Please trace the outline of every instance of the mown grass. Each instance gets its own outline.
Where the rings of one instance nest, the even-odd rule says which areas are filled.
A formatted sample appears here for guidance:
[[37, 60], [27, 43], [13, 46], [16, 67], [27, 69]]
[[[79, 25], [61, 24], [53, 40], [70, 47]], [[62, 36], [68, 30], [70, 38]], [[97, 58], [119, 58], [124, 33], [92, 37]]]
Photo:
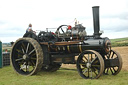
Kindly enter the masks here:
[[94, 80], [88, 79], [84, 79], [80, 77], [77, 71], [67, 70], [62, 70], [62, 69], [55, 72], [50, 72], [52, 73], [46, 72], [40, 72], [36, 75], [30, 76], [22, 76], [15, 73], [11, 66], [7, 66], [7, 67], [0, 68], [0, 85], [128, 85], [128, 80], [127, 82], [128, 76], [128, 71], [121, 71], [118, 75], [114, 76], [110, 75], [103, 75], [98, 79], [92, 79]]
[[119, 47], [124, 46], [128, 46], [128, 38], [118, 38], [116, 39], [111, 39], [112, 47]]

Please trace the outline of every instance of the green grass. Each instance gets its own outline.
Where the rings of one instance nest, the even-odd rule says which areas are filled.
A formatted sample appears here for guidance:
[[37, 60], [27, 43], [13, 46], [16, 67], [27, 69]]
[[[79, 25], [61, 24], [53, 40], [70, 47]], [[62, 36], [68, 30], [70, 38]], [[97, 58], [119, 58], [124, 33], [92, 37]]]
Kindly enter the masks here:
[[122, 71], [117, 75], [116, 76], [110, 75], [103, 75], [98, 79], [92, 79], [94, 80], [88, 79], [84, 79], [80, 77], [77, 71], [67, 70], [58, 70], [57, 72], [53, 72], [49, 73], [50, 72], [40, 72], [36, 75], [30, 76], [23, 76], [16, 74], [12, 68], [13, 67], [8, 66], [6, 67], [0, 68], [0, 85], [128, 85], [128, 80], [127, 82], [128, 76], [128, 71]]
[[116, 39], [111, 39], [112, 46], [114, 47], [127, 46], [128, 46], [128, 38], [118, 38]]
[[128, 38], [119, 38], [115, 39], [111, 39], [111, 42], [119, 42], [128, 40]]

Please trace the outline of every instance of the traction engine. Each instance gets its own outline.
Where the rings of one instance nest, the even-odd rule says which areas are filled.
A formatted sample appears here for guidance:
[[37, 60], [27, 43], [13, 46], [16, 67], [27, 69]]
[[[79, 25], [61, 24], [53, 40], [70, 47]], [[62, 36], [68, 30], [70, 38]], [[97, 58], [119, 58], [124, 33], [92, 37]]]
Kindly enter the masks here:
[[106, 37], [104, 38], [103, 38], [99, 36], [103, 33], [100, 33], [99, 19], [99, 6], [94, 6], [93, 9], [94, 32], [95, 33], [91, 36], [87, 35], [85, 28], [86, 29], [82, 24], [75, 24], [74, 28], [69, 25], [62, 25], [58, 27], [55, 33], [46, 31], [40, 31], [38, 35], [37, 35], [31, 31], [24, 34], [23, 38], [18, 39], [13, 45], [11, 53], [11, 60], [12, 66], [17, 73], [23, 75], [31, 75], [35, 74], [41, 70], [51, 72], [57, 71], [63, 63], [64, 64], [76, 64], [77, 70], [81, 77], [87, 79], [93, 79], [98, 78], [103, 74], [110, 74], [115, 75], [119, 73], [122, 67], [122, 59], [119, 53], [111, 49], [111, 43], [110, 39]]

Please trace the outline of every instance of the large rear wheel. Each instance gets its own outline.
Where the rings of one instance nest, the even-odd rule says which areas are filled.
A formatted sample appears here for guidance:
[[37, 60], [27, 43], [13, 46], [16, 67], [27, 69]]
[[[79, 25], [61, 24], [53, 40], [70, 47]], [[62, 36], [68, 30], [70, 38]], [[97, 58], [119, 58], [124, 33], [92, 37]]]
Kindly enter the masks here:
[[41, 47], [37, 41], [31, 38], [21, 38], [17, 40], [14, 44], [12, 48], [11, 54], [10, 59], [11, 57], [11, 62], [14, 69], [18, 74], [25, 75], [32, 75], [36, 73], [41, 69], [43, 61], [43, 52]]

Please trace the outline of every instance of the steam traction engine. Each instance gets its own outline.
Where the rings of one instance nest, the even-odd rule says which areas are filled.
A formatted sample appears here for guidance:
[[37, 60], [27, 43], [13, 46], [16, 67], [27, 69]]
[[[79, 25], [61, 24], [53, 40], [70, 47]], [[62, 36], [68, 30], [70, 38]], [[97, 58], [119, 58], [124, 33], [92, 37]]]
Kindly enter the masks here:
[[[122, 67], [122, 60], [120, 54], [113, 50], [111, 50], [111, 43], [109, 39], [110, 38], [104, 37], [106, 38], [101, 38], [100, 35], [103, 34], [98, 31], [100, 30], [99, 23], [99, 8], [100, 7], [97, 6], [93, 7], [93, 13], [94, 29], [94, 33], [91, 37], [86, 34], [85, 27], [80, 24], [76, 24], [74, 28], [69, 25], [62, 25], [58, 27], [55, 33], [51, 32], [39, 31], [41, 32], [37, 35], [32, 32], [28, 32], [24, 34], [23, 38], [18, 39], [14, 44], [11, 53], [11, 62], [14, 69], [18, 74], [25, 75], [31, 75], [35, 74], [40, 70], [52, 72], [57, 71], [60, 67], [62, 63], [65, 64], [75, 64], [77, 65], [77, 69], [80, 76], [86, 79], [90, 79], [98, 78], [103, 74], [110, 74], [115, 75], [119, 73]], [[78, 56], [77, 60], [75, 60], [75, 56]], [[63, 29], [66, 28], [66, 30]]]

